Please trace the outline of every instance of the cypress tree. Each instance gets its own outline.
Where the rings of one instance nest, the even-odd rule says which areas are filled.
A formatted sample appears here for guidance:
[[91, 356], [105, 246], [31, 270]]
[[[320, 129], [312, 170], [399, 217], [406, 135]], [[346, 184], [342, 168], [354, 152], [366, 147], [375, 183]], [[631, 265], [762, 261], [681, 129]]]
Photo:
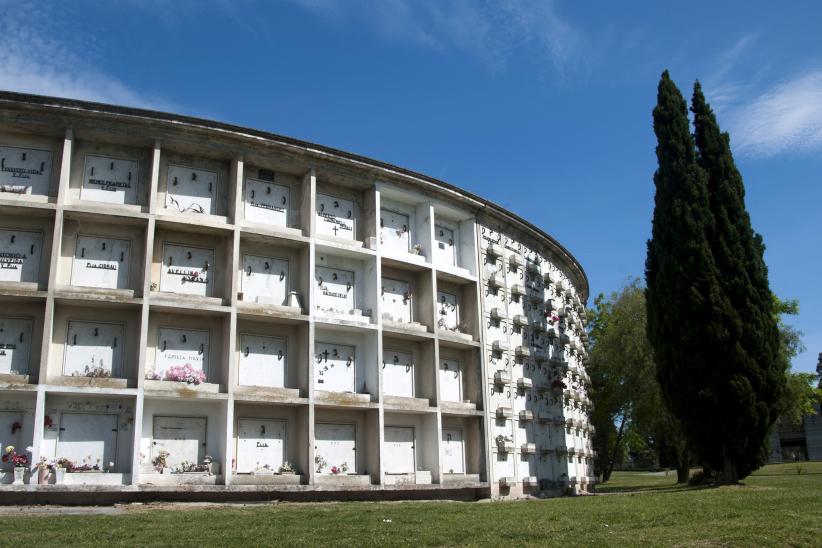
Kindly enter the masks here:
[[665, 402], [674, 416], [679, 419], [690, 448], [701, 457], [711, 454], [717, 440], [712, 429], [721, 395], [717, 389], [721, 376], [715, 369], [720, 347], [716, 326], [712, 322], [712, 312], [720, 308], [722, 299], [718, 273], [708, 239], [713, 229], [713, 218], [710, 210], [706, 175], [698, 164], [685, 101], [665, 70], [658, 86], [657, 104], [653, 112], [654, 130], [658, 141], [657, 150], [658, 168], [654, 175], [655, 201], [651, 238], [647, 245], [646, 283], [647, 331], [657, 365], [657, 375]]
[[715, 371], [711, 378], [718, 396], [716, 414], [711, 426], [716, 436], [716, 448], [707, 460], [718, 470], [722, 470], [723, 482], [732, 484], [765, 463], [768, 435], [778, 414], [778, 406], [785, 384], [784, 364], [779, 360], [779, 335], [764, 257], [764, 246], [761, 236], [753, 231], [744, 201], [744, 183], [732, 157], [729, 134], [721, 132], [712, 109], [706, 102], [698, 81], [694, 87], [692, 102], [698, 163], [707, 176], [708, 200], [713, 221], [708, 236], [716, 266], [721, 275], [719, 283], [723, 296], [710, 322], [721, 344], [715, 362]]

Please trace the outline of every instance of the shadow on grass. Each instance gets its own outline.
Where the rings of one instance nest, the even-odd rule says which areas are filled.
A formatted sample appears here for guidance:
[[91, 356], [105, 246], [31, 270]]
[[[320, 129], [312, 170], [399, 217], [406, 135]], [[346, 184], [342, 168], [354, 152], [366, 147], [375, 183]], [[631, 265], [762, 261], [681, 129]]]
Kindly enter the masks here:
[[677, 493], [687, 491], [692, 491], [716, 488], [716, 485], [699, 485], [678, 484], [674, 485], [628, 486], [620, 487], [606, 488], [606, 490], [601, 489], [597, 491], [596, 495], [626, 494], [639, 493]]

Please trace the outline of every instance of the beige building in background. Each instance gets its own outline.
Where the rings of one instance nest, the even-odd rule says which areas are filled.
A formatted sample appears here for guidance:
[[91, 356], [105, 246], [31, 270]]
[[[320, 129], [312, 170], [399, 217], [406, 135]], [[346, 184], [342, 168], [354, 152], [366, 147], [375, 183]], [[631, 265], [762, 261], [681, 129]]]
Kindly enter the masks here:
[[574, 257], [548, 234], [491, 202], [438, 180], [388, 164], [295, 139], [196, 118], [62, 99], [0, 92], [0, 444], [30, 451], [31, 461], [68, 459], [74, 466], [39, 479], [36, 468], [17, 478], [7, 464], [0, 471], [0, 498], [28, 493], [24, 500], [81, 500], [89, 494], [124, 500], [140, 496], [255, 497], [369, 496], [377, 498], [546, 496], [590, 490], [594, 481], [584, 306], [589, 293], [585, 273]]

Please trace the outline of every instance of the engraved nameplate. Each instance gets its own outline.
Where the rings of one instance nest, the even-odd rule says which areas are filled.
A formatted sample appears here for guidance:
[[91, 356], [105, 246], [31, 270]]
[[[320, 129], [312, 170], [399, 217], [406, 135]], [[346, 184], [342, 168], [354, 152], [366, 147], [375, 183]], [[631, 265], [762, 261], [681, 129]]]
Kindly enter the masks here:
[[288, 213], [290, 205], [290, 193], [288, 187], [257, 179], [247, 178], [245, 184], [245, 221], [287, 227]]
[[190, 365], [194, 369], [208, 373], [209, 345], [209, 331], [160, 327], [159, 332], [154, 371], [156, 377], [165, 379], [165, 374], [170, 367]]
[[7, 229], [0, 229], [0, 282], [23, 282], [34, 283], [38, 281], [43, 236], [41, 232]]
[[124, 240], [78, 235], [72, 267], [71, 285], [104, 288], [128, 288], [130, 241]]
[[355, 307], [354, 272], [345, 270], [317, 266], [315, 277], [317, 288], [316, 297], [318, 310], [340, 314], [349, 314]]
[[137, 160], [90, 155], [86, 155], [85, 162], [83, 180], [80, 196], [81, 200], [87, 200], [120, 204], [137, 204], [138, 164]]
[[317, 223], [316, 229], [318, 234], [332, 235], [338, 237], [352, 240], [356, 239], [354, 230], [355, 228], [354, 220], [355, 210], [354, 203], [351, 201], [318, 193], [316, 197]]
[[51, 151], [10, 146], [0, 146], [0, 193], [23, 194], [48, 195], [50, 183], [52, 155]]
[[211, 296], [211, 272], [214, 267], [214, 251], [210, 249], [165, 243], [163, 247], [163, 253], [160, 282], [160, 291], [193, 295]]

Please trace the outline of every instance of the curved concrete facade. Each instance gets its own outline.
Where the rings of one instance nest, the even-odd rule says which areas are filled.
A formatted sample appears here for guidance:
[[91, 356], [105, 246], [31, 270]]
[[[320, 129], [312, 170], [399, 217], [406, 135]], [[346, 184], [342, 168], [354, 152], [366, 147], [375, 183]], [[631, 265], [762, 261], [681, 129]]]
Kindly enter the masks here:
[[[76, 469], [38, 483], [37, 474], [2, 490], [73, 494], [86, 492], [243, 493], [309, 494], [331, 491], [389, 496], [522, 496], [588, 490], [593, 480], [584, 305], [588, 295], [587, 278], [575, 258], [548, 234], [491, 202], [430, 177], [330, 148], [236, 126], [163, 113], [45, 97], [0, 92], [0, 428], [2, 445], [32, 448], [32, 460], [68, 458]], [[13, 482], [12, 470], [3, 470], [3, 483]]]

